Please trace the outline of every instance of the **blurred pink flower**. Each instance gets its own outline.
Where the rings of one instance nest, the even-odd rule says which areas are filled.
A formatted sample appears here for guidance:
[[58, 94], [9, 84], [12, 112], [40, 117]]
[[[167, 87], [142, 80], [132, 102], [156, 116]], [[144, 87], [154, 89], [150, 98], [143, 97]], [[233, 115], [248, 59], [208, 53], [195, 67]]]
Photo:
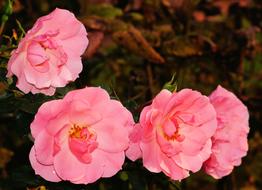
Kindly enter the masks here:
[[140, 116], [140, 123], [135, 126], [129, 137], [131, 141], [129, 148], [126, 152], [127, 157], [133, 161], [142, 156], [143, 164], [149, 171], [157, 173], [162, 171], [163, 172], [174, 180], [180, 180], [189, 176], [189, 171], [196, 172], [202, 167], [203, 162], [207, 160], [211, 153], [211, 137], [215, 132], [217, 126], [215, 110], [207, 97], [200, 94], [199, 92], [188, 89], [184, 89], [179, 92], [172, 93], [167, 90], [162, 90], [153, 100], [152, 104], [144, 108]]
[[249, 116], [248, 111], [245, 105], [232, 93], [220, 86], [218, 86], [216, 90], [209, 96], [210, 100], [214, 107], [217, 113], [217, 117], [218, 127], [216, 132], [212, 138], [212, 154], [210, 158], [204, 163], [204, 168], [206, 172], [215, 178], [218, 179], [231, 173], [234, 167], [235, 166], [239, 166], [241, 163], [241, 158], [247, 154], [248, 147], [247, 136], [249, 130], [249, 126], [248, 122]]
[[124, 151], [127, 149], [129, 141], [128, 134], [129, 127], [134, 124], [134, 122], [131, 114], [119, 101], [111, 100], [107, 92], [101, 88], [95, 87], [88, 87], [83, 89], [71, 91], [61, 100], [54, 100], [43, 104], [39, 109], [31, 126], [31, 131], [32, 135], [35, 140], [29, 156], [31, 164], [37, 174], [49, 181], [57, 182], [61, 180], [67, 180], [77, 184], [84, 184], [91, 183], [102, 177], [110, 177], [116, 174], [121, 168], [124, 162], [125, 156]]
[[71, 81], [74, 81], [82, 70], [82, 65], [81, 56], [88, 44], [87, 34], [84, 25], [78, 21], [72, 13], [66, 10], [60, 9], [57, 8], [48, 15], [42, 17], [37, 20], [32, 29], [28, 31], [24, 38], [20, 42], [17, 49], [13, 51], [10, 59], [8, 63], [8, 77], [15, 75], [18, 79], [16, 86], [25, 93], [29, 93], [31, 91], [33, 94], [38, 93], [43, 93], [47, 95], [54, 95], [56, 87], [63, 87]]

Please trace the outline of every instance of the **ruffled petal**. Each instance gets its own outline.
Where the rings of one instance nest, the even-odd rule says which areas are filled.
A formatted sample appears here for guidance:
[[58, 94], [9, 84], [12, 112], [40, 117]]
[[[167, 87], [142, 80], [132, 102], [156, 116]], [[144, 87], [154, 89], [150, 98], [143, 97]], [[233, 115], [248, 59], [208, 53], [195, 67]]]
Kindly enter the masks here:
[[85, 175], [86, 168], [86, 164], [80, 162], [71, 152], [68, 146], [69, 145], [64, 145], [60, 151], [55, 155], [54, 160], [54, 167], [56, 172], [58, 176], [64, 180], [75, 181], [82, 179]]
[[53, 164], [54, 148], [54, 137], [50, 135], [44, 130], [42, 130], [39, 134], [35, 140], [35, 144], [34, 145], [35, 149], [36, 157], [39, 163], [46, 165], [51, 165]]
[[36, 159], [35, 153], [35, 149], [34, 145], [31, 149], [29, 156], [30, 161], [31, 165], [35, 171], [35, 173], [39, 175], [45, 179], [52, 182], [57, 182], [61, 181], [61, 178], [59, 178], [54, 169], [53, 165], [50, 165], [48, 166], [40, 164]]
[[153, 140], [151, 141], [146, 143], [142, 142], [140, 145], [140, 146], [142, 150], [143, 165], [150, 171], [152, 172], [157, 173], [161, 172], [162, 170], [160, 166], [160, 162], [159, 158], [161, 151], [159, 148], [159, 147], [155, 141]]

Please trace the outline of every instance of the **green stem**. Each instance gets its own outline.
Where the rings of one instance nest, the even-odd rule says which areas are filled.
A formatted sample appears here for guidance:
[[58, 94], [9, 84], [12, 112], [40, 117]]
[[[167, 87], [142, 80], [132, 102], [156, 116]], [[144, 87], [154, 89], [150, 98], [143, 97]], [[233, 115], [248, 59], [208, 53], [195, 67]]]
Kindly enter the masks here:
[[22, 33], [22, 35], [25, 35], [26, 33], [21, 24], [17, 19], [16, 22], [18, 26]]

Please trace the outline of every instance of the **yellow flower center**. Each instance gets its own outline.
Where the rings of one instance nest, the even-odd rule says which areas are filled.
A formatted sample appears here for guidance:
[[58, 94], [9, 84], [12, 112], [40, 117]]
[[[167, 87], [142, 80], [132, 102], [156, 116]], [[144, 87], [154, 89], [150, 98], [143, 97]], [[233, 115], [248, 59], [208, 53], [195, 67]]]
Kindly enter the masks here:
[[92, 133], [91, 131], [87, 126], [83, 126], [75, 124], [74, 124], [69, 131], [69, 134], [70, 138], [74, 138], [82, 140], [86, 140], [93, 137], [94, 135], [93, 131]]

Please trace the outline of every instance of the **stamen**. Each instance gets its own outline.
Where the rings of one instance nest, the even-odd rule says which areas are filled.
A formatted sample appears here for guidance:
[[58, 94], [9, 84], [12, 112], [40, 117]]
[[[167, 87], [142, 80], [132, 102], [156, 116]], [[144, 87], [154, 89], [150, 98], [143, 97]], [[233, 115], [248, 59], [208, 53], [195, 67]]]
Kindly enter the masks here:
[[[69, 135], [71, 138], [75, 138], [83, 140], [86, 140], [88, 138], [87, 133], [83, 133], [84, 130], [87, 130], [87, 127], [86, 126], [82, 127], [84, 126], [80, 126], [76, 124], [74, 124], [69, 131]], [[93, 136], [92, 135], [91, 133], [89, 137]]]

